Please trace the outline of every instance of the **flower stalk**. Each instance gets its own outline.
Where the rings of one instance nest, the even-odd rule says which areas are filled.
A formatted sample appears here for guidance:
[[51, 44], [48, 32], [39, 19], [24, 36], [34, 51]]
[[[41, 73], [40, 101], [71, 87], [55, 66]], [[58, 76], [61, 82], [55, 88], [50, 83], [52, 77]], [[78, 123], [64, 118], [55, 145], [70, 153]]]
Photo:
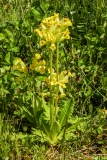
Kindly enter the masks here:
[[52, 108], [52, 84], [51, 86], [52, 78], [52, 50], [50, 53], [50, 121], [52, 126], [53, 121]]
[[58, 64], [59, 60], [59, 43], [57, 41], [56, 50], [56, 72], [57, 78], [56, 76], [57, 83], [56, 90], [56, 94], [55, 107], [55, 118], [56, 120], [57, 108], [57, 101], [59, 89], [58, 79], [59, 81], [58, 77], [59, 73], [59, 68]]

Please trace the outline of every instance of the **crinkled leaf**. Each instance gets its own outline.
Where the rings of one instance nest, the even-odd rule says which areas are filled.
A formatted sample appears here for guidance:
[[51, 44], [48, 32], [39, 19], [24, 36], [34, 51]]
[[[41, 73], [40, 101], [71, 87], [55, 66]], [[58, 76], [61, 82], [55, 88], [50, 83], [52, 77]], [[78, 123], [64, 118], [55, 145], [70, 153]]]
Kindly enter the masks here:
[[5, 59], [7, 63], [10, 63], [10, 52], [6, 54]]
[[72, 115], [74, 108], [74, 99], [72, 98], [66, 102], [65, 103], [62, 108], [59, 115], [59, 122], [62, 128], [65, 124], [66, 122], [66, 118], [67, 119]]
[[52, 126], [50, 131], [51, 135], [51, 139], [55, 142], [59, 139], [57, 139], [58, 133], [59, 133], [61, 128], [59, 122], [55, 121], [54, 122]]

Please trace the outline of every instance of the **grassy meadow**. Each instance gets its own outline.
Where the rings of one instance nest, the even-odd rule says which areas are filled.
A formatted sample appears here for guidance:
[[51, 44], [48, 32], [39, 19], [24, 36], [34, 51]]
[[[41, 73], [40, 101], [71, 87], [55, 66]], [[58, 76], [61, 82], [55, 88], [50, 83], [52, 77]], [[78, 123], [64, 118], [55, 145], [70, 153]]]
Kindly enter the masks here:
[[55, 1], [47, 0], [0, 0], [0, 160], [83, 160], [107, 160], [107, 1], [105, 0], [53, 0]]

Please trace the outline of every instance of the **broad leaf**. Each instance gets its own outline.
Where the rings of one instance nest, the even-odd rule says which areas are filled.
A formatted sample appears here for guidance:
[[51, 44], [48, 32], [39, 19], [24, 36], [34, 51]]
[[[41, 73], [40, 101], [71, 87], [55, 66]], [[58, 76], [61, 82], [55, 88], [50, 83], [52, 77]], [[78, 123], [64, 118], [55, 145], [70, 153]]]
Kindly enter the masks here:
[[60, 112], [59, 117], [59, 122], [62, 128], [65, 124], [67, 119], [72, 115], [74, 108], [74, 102], [73, 98], [71, 99], [66, 102], [65, 103], [63, 106], [63, 107]]
[[59, 133], [61, 128], [59, 122], [55, 121], [54, 122], [50, 131], [52, 141], [53, 141], [55, 144], [58, 139], [58, 133]]

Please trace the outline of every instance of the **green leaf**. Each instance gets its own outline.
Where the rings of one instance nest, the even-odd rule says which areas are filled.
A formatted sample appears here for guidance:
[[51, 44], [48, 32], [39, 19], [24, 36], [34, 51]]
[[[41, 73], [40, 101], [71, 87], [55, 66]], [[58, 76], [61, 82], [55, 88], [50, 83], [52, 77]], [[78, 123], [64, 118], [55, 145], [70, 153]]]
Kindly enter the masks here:
[[5, 61], [8, 63], [10, 63], [10, 52], [8, 52], [5, 57]]
[[36, 20], [41, 21], [42, 18], [40, 12], [39, 13], [36, 9], [32, 9], [32, 13], [34, 14], [35, 19], [38, 19]]
[[33, 114], [36, 120], [37, 116], [38, 118], [38, 113], [41, 109], [41, 107], [42, 103], [39, 97], [36, 96], [38, 95], [34, 96], [33, 95], [34, 101], [33, 110]]
[[35, 78], [39, 80], [37, 81], [45, 81], [46, 77], [47, 76], [38, 76]]
[[99, 126], [98, 128], [98, 132], [99, 134], [103, 133], [103, 129], [102, 126]]
[[4, 68], [0, 68], [0, 75], [3, 75], [5, 73], [5, 69]]
[[25, 115], [30, 122], [34, 124], [35, 123], [34, 119], [35, 120], [33, 116], [29, 110], [25, 107], [23, 105], [23, 108], [22, 108]]
[[5, 94], [9, 94], [10, 93], [7, 89], [3, 89], [3, 91]]
[[19, 52], [19, 47], [12, 47], [11, 50], [13, 52]]
[[6, 71], [10, 70], [10, 66], [5, 66], [3, 67]]
[[44, 110], [44, 118], [49, 121], [50, 119], [50, 112], [49, 107], [46, 103], [44, 99], [45, 98], [42, 98], [42, 102]]
[[100, 81], [102, 85], [103, 88], [106, 89], [107, 89], [107, 77], [105, 75], [103, 78], [103, 75]]
[[5, 39], [5, 35], [2, 33], [0, 33], [0, 41], [4, 39]]
[[42, 131], [46, 134], [47, 137], [51, 138], [50, 129], [50, 125], [48, 121], [46, 123], [46, 121], [43, 116], [41, 126]]
[[[41, 129], [47, 138], [46, 138], [49, 144], [56, 144], [58, 140], [58, 133], [59, 133], [61, 128], [59, 123], [56, 121], [55, 120], [52, 126], [53, 127], [50, 126], [50, 122], [45, 120], [46, 119], [42, 119], [42, 123], [40, 127], [41, 127]], [[49, 128], [51, 127], [51, 129]]]
[[70, 119], [68, 118], [72, 115], [74, 108], [74, 99], [72, 98], [73, 99], [69, 100], [66, 102], [65, 103], [63, 107], [60, 112], [59, 117], [59, 122], [62, 128], [65, 124], [67, 119]]
[[6, 33], [8, 37], [11, 42], [14, 42], [14, 39], [13, 34], [10, 30], [6, 29], [5, 28], [5, 33]]
[[55, 121], [54, 122], [50, 131], [51, 135], [51, 139], [56, 142], [58, 134], [60, 131], [61, 127], [59, 123], [60, 122]]
[[44, 12], [45, 13], [48, 9], [50, 5], [49, 3], [44, 3], [40, 5]]
[[89, 86], [88, 85], [87, 90], [88, 91], [84, 92], [85, 96], [89, 96], [92, 92], [92, 88]]

